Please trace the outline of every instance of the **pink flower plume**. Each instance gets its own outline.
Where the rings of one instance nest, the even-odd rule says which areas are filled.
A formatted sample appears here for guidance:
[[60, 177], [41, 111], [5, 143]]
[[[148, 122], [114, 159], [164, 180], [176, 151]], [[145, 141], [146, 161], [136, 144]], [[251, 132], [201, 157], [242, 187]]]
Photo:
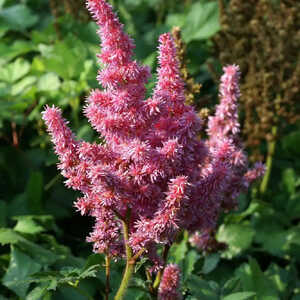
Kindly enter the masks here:
[[[235, 207], [237, 197], [256, 178], [262, 175], [264, 168], [261, 164], [255, 165], [254, 169], [248, 170], [247, 157], [243, 150], [239, 137], [238, 107], [237, 103], [240, 92], [238, 87], [239, 69], [236, 65], [225, 67], [220, 86], [220, 103], [217, 107], [215, 115], [209, 119], [207, 132], [209, 138], [200, 140], [198, 136], [202, 126], [201, 121], [192, 107], [185, 105], [184, 83], [180, 76], [176, 50], [172, 37], [167, 33], [159, 37], [159, 63], [157, 83], [152, 98], [145, 100], [146, 89], [145, 85], [150, 75], [149, 68], [141, 65], [132, 59], [134, 46], [133, 42], [123, 30], [123, 26], [119, 21], [111, 6], [104, 0], [87, 0], [87, 6], [98, 25], [102, 51], [99, 57], [103, 64], [103, 68], [99, 73], [97, 78], [103, 89], [97, 89], [91, 92], [84, 108], [84, 112], [91, 125], [105, 141], [102, 145], [76, 140], [58, 108], [46, 106], [43, 117], [60, 162], [58, 166], [66, 180], [66, 186], [81, 191], [82, 195], [74, 205], [81, 214], [92, 216], [95, 220], [95, 225], [87, 240], [94, 244], [94, 251], [109, 253], [114, 256], [123, 256], [124, 250], [120, 220], [125, 217], [130, 209], [129, 232], [129, 243], [134, 252], [144, 247], [157, 266], [160, 260], [154, 250], [156, 244], [171, 244], [174, 240], [176, 233], [183, 229], [193, 231], [210, 232], [216, 227], [218, 217], [223, 210], [227, 211]], [[176, 299], [179, 274], [179, 270], [172, 265], [166, 268], [160, 289], [160, 299]]]

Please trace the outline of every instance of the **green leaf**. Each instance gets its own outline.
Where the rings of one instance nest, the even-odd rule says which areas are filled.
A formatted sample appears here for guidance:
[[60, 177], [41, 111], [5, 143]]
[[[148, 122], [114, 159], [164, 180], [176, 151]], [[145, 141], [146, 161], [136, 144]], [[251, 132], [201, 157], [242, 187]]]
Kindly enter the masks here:
[[24, 298], [28, 289], [29, 285], [25, 280], [32, 274], [39, 271], [42, 266], [25, 254], [16, 248], [12, 246], [11, 257], [9, 267], [2, 280], [3, 285], [4, 285], [8, 288], [16, 293], [20, 297]]
[[254, 236], [254, 229], [250, 225], [242, 224], [235, 224], [225, 225], [223, 224], [219, 229], [217, 236], [217, 240], [221, 242], [228, 244], [228, 249], [224, 253], [225, 257], [231, 258], [239, 254], [243, 251], [250, 247]]
[[44, 298], [42, 298], [47, 292], [47, 290], [48, 284], [43, 284], [42, 286], [38, 286], [31, 291], [26, 297], [26, 300], [39, 300]]
[[43, 75], [42, 75], [37, 84], [37, 89], [40, 91], [51, 91], [59, 89], [60, 85], [60, 81], [58, 76], [56, 74], [52, 73], [47, 73]]
[[295, 172], [293, 169], [289, 168], [287, 170], [286, 168], [283, 172], [282, 178], [283, 184], [287, 192], [291, 195], [292, 195], [295, 193], [296, 187], [296, 179]]
[[0, 79], [9, 83], [13, 83], [24, 76], [29, 72], [30, 68], [30, 63], [24, 59], [18, 58], [13, 62], [9, 64], [1, 70], [0, 75]]
[[186, 278], [193, 272], [194, 268], [195, 265], [200, 256], [196, 251], [192, 250], [190, 250], [187, 254], [183, 262], [183, 272], [184, 278]]
[[251, 291], [256, 292], [256, 300], [275, 300], [279, 299], [278, 294], [276, 288], [271, 280], [261, 271], [260, 267], [255, 259], [249, 257], [249, 265], [245, 264], [240, 267], [236, 272], [237, 276], [240, 277], [242, 286], [244, 291]]
[[32, 257], [39, 263], [43, 265], [50, 265], [52, 264], [60, 258], [64, 258], [63, 254], [60, 256], [56, 254], [51, 251], [44, 248], [43, 247], [32, 242], [23, 237], [22, 235], [11, 229], [6, 228], [5, 228], [0, 229], [0, 242], [2, 245], [9, 244], [18, 244], [18, 245], [23, 251], [27, 253]]
[[0, 43], [0, 65], [6, 63], [17, 56], [25, 54], [33, 50], [35, 50], [35, 47], [31, 42], [27, 41], [20, 40], [16, 40], [13, 44], [7, 45], [3, 43]]
[[300, 192], [298, 192], [291, 196], [287, 204], [286, 209], [286, 210], [288, 214], [291, 219], [296, 219], [299, 217], [300, 213]]
[[186, 24], [187, 17], [186, 14], [180, 13], [172, 13], [174, 14], [169, 14], [167, 15], [166, 24], [171, 28], [175, 26], [177, 26], [183, 29]]
[[45, 228], [41, 226], [34, 220], [34, 216], [20, 216], [16, 217], [13, 218], [18, 221], [14, 229], [14, 230], [22, 233], [35, 234], [45, 231]]
[[11, 95], [14, 96], [25, 93], [28, 89], [32, 88], [32, 87], [36, 81], [36, 77], [32, 76], [26, 76], [26, 77], [22, 79], [18, 82], [13, 85], [11, 91]]
[[22, 4], [17, 4], [1, 10], [0, 13], [0, 22], [6, 24], [10, 27], [10, 29], [16, 30], [20, 30], [21, 31], [32, 26], [37, 23], [38, 19], [38, 17], [34, 14], [32, 12], [26, 5]]
[[79, 40], [71, 36], [64, 39], [64, 41], [58, 42], [51, 48], [45, 48], [47, 53], [43, 53], [45, 66], [47, 70], [55, 73], [64, 79], [78, 78], [84, 70], [84, 62], [87, 56], [87, 49], [85, 45]]
[[226, 297], [223, 298], [223, 300], [245, 300], [250, 298], [256, 295], [256, 293], [254, 292], [237, 292], [239, 293], [234, 293], [226, 296]]
[[0, 228], [0, 244], [3, 245], [10, 244], [14, 244], [21, 240], [21, 236], [16, 233], [16, 232], [11, 229], [7, 228]]
[[87, 269], [95, 265], [104, 265], [105, 261], [104, 255], [102, 254], [100, 254], [96, 253], [98, 254], [93, 254], [89, 256], [84, 267], [84, 269]]
[[58, 271], [49, 271], [39, 272], [34, 274], [28, 279], [28, 283], [41, 283], [47, 286], [47, 290], [56, 290], [58, 286], [68, 284], [74, 286], [76, 286], [80, 280], [87, 278], [96, 277], [99, 267], [99, 265], [94, 265], [86, 269], [82, 268], [84, 269], [73, 267], [65, 267]]
[[135, 265], [135, 267], [134, 272], [137, 273], [140, 268], [149, 260], [147, 257], [142, 257], [142, 259], [141, 257]]
[[182, 31], [183, 38], [188, 42], [194, 40], [198, 40], [207, 39], [214, 35], [220, 28], [219, 19], [219, 12], [218, 5], [217, 1], [212, 1], [210, 2], [197, 2], [190, 7], [190, 10], [186, 18], [187, 22], [185, 26]]
[[216, 292], [214, 285], [210, 284], [210, 282], [205, 281], [201, 279], [197, 276], [192, 274], [193, 275], [190, 275], [187, 281], [187, 286], [191, 294], [197, 298], [197, 299], [206, 300], [217, 300], [219, 299], [218, 292]]
[[188, 249], [187, 244], [187, 243], [184, 239], [182, 242], [178, 244], [174, 243], [171, 248], [169, 254], [170, 260], [176, 263], [177, 264], [179, 264], [184, 258]]
[[210, 254], [206, 256], [205, 257], [204, 264], [202, 269], [202, 273], [207, 274], [214, 270], [218, 264], [218, 263], [220, 259], [220, 255], [217, 253], [212, 253], [214, 254]]
[[292, 132], [284, 137], [283, 136], [282, 142], [284, 149], [291, 153], [293, 155], [299, 155], [300, 153], [300, 147], [299, 149], [300, 141], [300, 131], [298, 130], [293, 132]]

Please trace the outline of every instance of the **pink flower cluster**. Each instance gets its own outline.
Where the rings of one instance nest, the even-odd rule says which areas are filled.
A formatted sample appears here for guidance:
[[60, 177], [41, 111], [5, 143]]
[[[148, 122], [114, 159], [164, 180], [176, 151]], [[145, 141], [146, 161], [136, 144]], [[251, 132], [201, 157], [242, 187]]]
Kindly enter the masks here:
[[83, 215], [89, 215], [95, 218], [95, 226], [87, 241], [94, 242], [94, 251], [108, 253], [114, 256], [122, 256], [124, 252], [124, 243], [122, 237], [121, 219], [129, 219], [129, 244], [135, 253], [143, 247], [151, 253], [155, 253], [156, 244], [170, 244], [179, 230], [186, 229], [192, 232], [198, 230], [205, 231], [214, 229], [220, 212], [224, 209], [228, 210], [235, 207], [237, 195], [263, 173], [263, 166], [258, 165], [252, 170], [247, 170], [247, 158], [238, 139], [239, 127], [237, 107], [239, 68], [233, 65], [225, 67], [221, 82], [220, 92], [221, 102], [217, 107], [215, 116], [210, 118], [207, 131], [208, 139], [200, 139], [201, 121], [191, 106], [185, 106], [184, 83], [180, 77], [175, 45], [170, 34], [160, 35], [158, 80], [152, 97], [145, 100], [145, 85], [150, 75], [149, 68], [141, 65], [132, 58], [134, 45], [132, 41], [123, 31], [123, 27], [107, 2], [103, 0], [87, 0], [87, 6], [99, 26], [99, 33], [102, 43], [102, 53], [98, 55], [104, 66], [97, 77], [103, 88], [92, 91], [88, 98], [84, 112], [92, 126], [105, 140], [105, 144], [89, 143], [76, 140], [62, 116], [59, 108], [47, 106], [42, 115], [47, 126], [60, 161], [59, 168], [66, 179], [66, 186], [81, 191], [83, 196], [74, 204]]
[[161, 281], [158, 292], [158, 300], [180, 300], [182, 299], [181, 295], [178, 291], [179, 287], [180, 275], [180, 271], [177, 265], [173, 264], [170, 264], [165, 267]]

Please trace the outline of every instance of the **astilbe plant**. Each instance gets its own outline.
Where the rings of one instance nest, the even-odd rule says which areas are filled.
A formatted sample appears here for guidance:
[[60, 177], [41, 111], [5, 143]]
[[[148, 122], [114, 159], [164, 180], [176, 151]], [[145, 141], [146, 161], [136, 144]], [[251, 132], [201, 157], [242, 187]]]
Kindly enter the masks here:
[[[89, 0], [86, 5], [99, 26], [99, 33], [102, 43], [102, 51], [98, 56], [104, 66], [97, 77], [104, 90], [93, 90], [87, 100], [84, 112], [92, 126], [105, 141], [103, 144], [91, 143], [76, 140], [63, 117], [59, 108], [46, 106], [43, 116], [60, 162], [58, 167], [65, 178], [67, 187], [81, 191], [83, 196], [76, 201], [75, 206], [82, 214], [94, 217], [95, 221], [94, 230], [86, 240], [93, 243], [95, 253], [105, 253], [107, 257], [126, 257], [127, 264], [121, 284], [115, 299], [122, 299], [133, 271], [135, 263], [140, 256], [148, 256], [153, 263], [152, 271], [157, 273], [157, 279], [161, 277], [165, 260], [157, 254], [157, 247], [161, 245], [170, 246], [174, 240], [177, 233], [184, 229], [193, 232], [197, 230], [204, 232], [215, 229], [220, 211], [233, 209], [236, 205], [236, 199], [240, 192], [248, 188], [249, 184], [263, 172], [263, 166], [259, 164], [251, 170], [247, 170], [247, 159], [238, 137], [239, 129], [237, 110], [239, 68], [234, 65], [225, 67], [220, 90], [221, 103], [217, 108], [215, 116], [209, 119], [206, 140], [200, 139], [201, 121], [191, 106], [185, 105], [184, 86], [180, 74], [175, 45], [169, 33], [160, 35], [158, 79], [155, 89], [151, 98], [144, 100], [146, 90], [145, 85], [150, 75], [149, 68], [141, 65], [132, 58], [134, 45], [132, 41], [123, 31], [123, 27], [119, 22], [110, 5], [103, 0]], [[160, 282], [156, 280], [154, 288], [158, 288]]]

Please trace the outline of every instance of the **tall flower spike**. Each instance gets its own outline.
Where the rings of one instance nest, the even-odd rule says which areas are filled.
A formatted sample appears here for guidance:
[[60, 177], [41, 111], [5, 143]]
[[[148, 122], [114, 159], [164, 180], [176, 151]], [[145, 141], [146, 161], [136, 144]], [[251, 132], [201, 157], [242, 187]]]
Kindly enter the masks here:
[[99, 26], [99, 33], [101, 40], [102, 52], [98, 56], [104, 64], [105, 67], [99, 72], [98, 79], [106, 91], [95, 90], [88, 99], [85, 113], [94, 128], [108, 141], [112, 139], [124, 140], [143, 132], [144, 120], [144, 98], [146, 90], [145, 85], [150, 75], [149, 67], [141, 66], [131, 58], [133, 54], [134, 43], [123, 31], [123, 25], [121, 25], [117, 17], [113, 12], [111, 6], [103, 0], [88, 0], [86, 5]]
[[240, 92], [238, 83], [240, 76], [239, 66], [234, 65], [230, 65], [223, 68], [224, 72], [221, 78], [220, 93], [221, 101], [216, 110], [215, 116], [209, 117], [208, 128], [207, 132], [210, 137], [216, 140], [222, 138], [227, 137], [232, 139], [236, 138], [240, 130], [240, 125], [238, 119], [238, 112], [237, 101], [240, 96]]
[[[171, 244], [177, 232], [184, 228], [192, 232], [199, 230], [204, 232], [214, 230], [222, 208], [228, 210], [233, 208], [237, 195], [251, 183], [264, 169], [259, 165], [248, 172], [246, 157], [242, 150], [238, 137], [239, 125], [237, 115], [238, 82], [239, 70], [237, 66], [229, 66], [225, 68], [220, 89], [221, 101], [217, 108], [215, 117], [210, 118], [208, 133], [209, 137], [206, 141], [198, 139], [198, 132], [201, 128], [201, 121], [193, 109], [185, 104], [184, 93], [184, 85], [181, 79], [174, 41], [169, 34], [160, 35], [158, 81], [151, 99], [144, 100], [146, 90], [145, 84], [149, 75], [149, 68], [140, 65], [132, 59], [134, 45], [130, 38], [123, 32], [123, 27], [109, 5], [105, 0], [87, 0], [87, 6], [100, 28], [99, 33], [102, 43], [102, 52], [99, 57], [105, 67], [100, 72], [98, 78], [104, 89], [92, 91], [87, 101], [85, 113], [94, 129], [98, 131], [105, 140], [104, 145], [92, 144], [76, 140], [61, 115], [60, 109], [46, 107], [43, 116], [60, 161], [59, 168], [66, 179], [66, 185], [83, 193], [74, 206], [83, 214], [91, 216], [95, 219], [95, 226], [87, 241], [94, 243], [94, 251], [107, 253], [115, 257], [121, 257], [125, 254], [120, 219], [124, 220], [130, 209], [130, 220], [128, 221], [129, 245], [136, 254], [143, 246], [158, 268], [160, 259], [153, 253], [157, 244]], [[164, 295], [164, 283], [160, 295]]]
[[51, 136], [51, 140], [55, 146], [55, 151], [59, 158], [60, 162], [58, 167], [61, 171], [62, 175], [67, 178], [66, 185], [75, 189], [80, 189], [84, 181], [85, 177], [83, 173], [80, 174], [78, 167], [79, 161], [79, 156], [77, 151], [79, 144], [75, 139], [74, 135], [67, 125], [69, 123], [65, 120], [64, 120], [61, 114], [61, 110], [59, 108], [46, 106], [45, 111], [41, 114], [43, 115], [43, 119], [48, 127], [48, 131]]
[[159, 57], [158, 59], [160, 67], [158, 70], [158, 80], [156, 88], [154, 94], [154, 98], [158, 97], [168, 101], [167, 104], [171, 106], [172, 105], [183, 105], [185, 99], [184, 92], [184, 83], [180, 76], [179, 63], [176, 54], [176, 48], [172, 37], [170, 33], [166, 33], [161, 35], [159, 39], [160, 46], [159, 47]]
[[163, 274], [159, 288], [158, 295], [158, 300], [181, 300], [182, 298], [178, 290], [179, 286], [180, 276], [180, 271], [177, 265], [173, 264], [168, 264], [170, 265], [167, 265], [163, 273]]

